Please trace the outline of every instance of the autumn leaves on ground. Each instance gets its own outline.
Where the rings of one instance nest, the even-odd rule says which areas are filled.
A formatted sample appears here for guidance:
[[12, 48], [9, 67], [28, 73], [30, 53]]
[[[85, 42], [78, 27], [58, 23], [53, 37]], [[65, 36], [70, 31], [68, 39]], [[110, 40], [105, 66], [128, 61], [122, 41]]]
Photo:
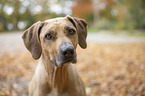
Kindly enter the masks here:
[[[88, 48], [84, 50], [79, 47], [78, 46], [77, 51], [78, 63], [75, 65], [82, 78], [86, 85], [87, 96], [145, 96], [145, 43], [136, 43], [127, 44], [129, 43], [109, 44], [100, 44], [88, 43]], [[31, 79], [38, 61], [33, 60], [29, 52], [27, 50], [17, 53], [10, 54], [8, 53], [1, 53], [0, 56], [0, 96], [28, 96], [28, 92], [27, 89], [29, 82]]]

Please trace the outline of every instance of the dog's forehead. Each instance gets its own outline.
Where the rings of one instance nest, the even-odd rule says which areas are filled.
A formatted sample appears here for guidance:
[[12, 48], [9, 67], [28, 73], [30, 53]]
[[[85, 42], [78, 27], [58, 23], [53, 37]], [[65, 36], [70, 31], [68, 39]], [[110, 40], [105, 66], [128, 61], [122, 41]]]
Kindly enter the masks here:
[[[49, 19], [44, 21], [44, 25], [43, 30], [41, 33], [42, 36], [44, 36], [47, 32], [52, 31], [56, 33], [57, 32], [59, 32], [61, 29], [63, 33], [64, 28], [67, 26], [74, 27], [72, 23], [65, 17], [57, 17], [59, 18]], [[58, 31], [58, 30], [59, 30], [59, 31]]]
[[57, 22], [66, 20], [67, 19], [63, 17], [60, 17], [56, 18], [50, 19], [43, 21], [47, 23], [52, 22]]
[[59, 18], [49, 19], [44, 21], [45, 25], [45, 28], [43, 29], [46, 29], [53, 28], [51, 29], [55, 28], [62, 27], [62, 28], [66, 26], [69, 26], [74, 27], [72, 23], [65, 17], [57, 17]]
[[59, 18], [49, 19], [44, 21], [45, 25], [43, 29], [45, 33], [46, 32], [49, 30], [53, 31], [58, 29], [62, 29], [66, 26], [74, 27], [72, 23], [65, 17], [57, 17]]
[[71, 24], [67, 18], [65, 17], [57, 17], [59, 18], [50, 19], [43, 21], [48, 24], [49, 24], [53, 25], [51, 24], [58, 25], [64, 25], [69, 24], [70, 25]]

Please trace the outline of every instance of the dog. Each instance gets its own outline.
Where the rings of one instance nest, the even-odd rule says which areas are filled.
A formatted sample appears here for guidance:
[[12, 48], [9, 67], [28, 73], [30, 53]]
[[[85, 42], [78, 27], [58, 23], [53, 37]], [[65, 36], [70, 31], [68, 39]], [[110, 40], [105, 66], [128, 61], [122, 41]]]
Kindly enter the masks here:
[[87, 34], [87, 22], [84, 20], [79, 18], [73, 17], [66, 15], [68, 16], [55, 18], [53, 19], [49, 19], [43, 22], [39, 21], [38, 22], [33, 24], [31, 27], [24, 31], [23, 36], [22, 36], [24, 44], [28, 50], [32, 55], [32, 57], [36, 60], [40, 58], [39, 62], [36, 68], [35, 73], [29, 85], [29, 96], [86, 96], [85, 87], [85, 86], [81, 78], [73, 65], [77, 62], [76, 53], [76, 49], [78, 44], [79, 44], [81, 48], [85, 49], [87, 46], [86, 40]]

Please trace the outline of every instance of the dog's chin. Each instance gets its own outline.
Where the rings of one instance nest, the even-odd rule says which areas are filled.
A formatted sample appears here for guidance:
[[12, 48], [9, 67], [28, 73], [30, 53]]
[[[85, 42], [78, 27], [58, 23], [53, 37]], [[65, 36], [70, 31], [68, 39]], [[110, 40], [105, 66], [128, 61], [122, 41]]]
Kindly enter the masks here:
[[55, 62], [53, 62], [56, 67], [60, 67], [67, 64], [75, 64], [77, 61], [75, 57], [74, 59], [70, 59], [58, 61], [56, 59]]

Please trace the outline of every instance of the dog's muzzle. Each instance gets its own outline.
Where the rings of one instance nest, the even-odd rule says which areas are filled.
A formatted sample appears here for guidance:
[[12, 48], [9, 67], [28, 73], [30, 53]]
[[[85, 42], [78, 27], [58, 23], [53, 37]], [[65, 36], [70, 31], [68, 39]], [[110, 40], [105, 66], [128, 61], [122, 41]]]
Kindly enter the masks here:
[[68, 43], [63, 43], [60, 48], [60, 51], [58, 55], [57, 54], [57, 59], [58, 63], [57, 61], [58, 64], [56, 65], [60, 66], [66, 63], [71, 63], [69, 62], [73, 63], [76, 63], [77, 59], [76, 61], [76, 52], [74, 47], [72, 47], [74, 46]]

